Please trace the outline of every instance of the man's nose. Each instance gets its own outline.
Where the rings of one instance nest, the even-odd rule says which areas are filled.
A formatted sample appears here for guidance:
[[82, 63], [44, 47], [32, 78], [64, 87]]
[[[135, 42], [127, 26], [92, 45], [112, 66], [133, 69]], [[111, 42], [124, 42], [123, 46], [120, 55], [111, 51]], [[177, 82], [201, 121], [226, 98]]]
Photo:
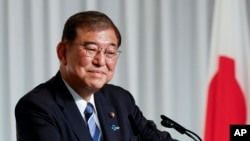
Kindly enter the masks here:
[[104, 50], [99, 50], [99, 51], [94, 58], [94, 63], [100, 65], [104, 65], [105, 63], [106, 58]]

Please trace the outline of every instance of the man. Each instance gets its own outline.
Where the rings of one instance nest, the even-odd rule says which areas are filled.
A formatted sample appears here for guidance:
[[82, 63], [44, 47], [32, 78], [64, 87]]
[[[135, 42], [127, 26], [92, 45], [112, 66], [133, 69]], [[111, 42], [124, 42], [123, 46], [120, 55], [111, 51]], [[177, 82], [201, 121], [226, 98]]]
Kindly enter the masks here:
[[119, 31], [108, 16], [102, 13], [95, 11], [88, 11], [78, 13], [70, 17], [65, 24], [61, 41], [57, 47], [57, 54], [60, 61], [60, 68], [58, 73], [48, 81], [38, 86], [29, 92], [20, 100], [16, 106], [15, 113], [16, 117], [17, 137], [17, 141], [101, 141], [134, 141], [138, 140], [153, 141], [173, 141], [168, 132], [161, 132], [155, 128], [148, 126], [148, 122], [145, 118], [140, 110], [136, 105], [132, 95], [127, 91], [120, 87], [108, 84], [107, 83], [112, 79], [120, 52], [119, 47], [121, 43], [121, 36]]

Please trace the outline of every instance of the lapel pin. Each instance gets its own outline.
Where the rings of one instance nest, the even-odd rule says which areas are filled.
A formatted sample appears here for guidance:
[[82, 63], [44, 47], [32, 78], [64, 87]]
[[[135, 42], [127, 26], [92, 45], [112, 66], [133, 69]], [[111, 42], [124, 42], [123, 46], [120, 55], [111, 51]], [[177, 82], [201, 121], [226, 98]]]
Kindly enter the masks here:
[[119, 126], [113, 125], [112, 124], [111, 129], [114, 131], [119, 130], [121, 128]]
[[110, 112], [109, 115], [110, 118], [115, 118], [115, 113], [114, 112]]

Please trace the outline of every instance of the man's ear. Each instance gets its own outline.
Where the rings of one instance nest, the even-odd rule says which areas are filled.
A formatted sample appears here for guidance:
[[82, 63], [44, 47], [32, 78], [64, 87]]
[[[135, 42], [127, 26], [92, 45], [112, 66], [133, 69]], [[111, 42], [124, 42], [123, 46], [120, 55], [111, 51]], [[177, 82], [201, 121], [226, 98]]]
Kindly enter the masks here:
[[67, 64], [66, 53], [66, 46], [67, 46], [66, 42], [65, 42], [61, 41], [63, 42], [58, 43], [57, 48], [57, 54], [59, 61], [60, 59], [60, 64], [66, 65]]

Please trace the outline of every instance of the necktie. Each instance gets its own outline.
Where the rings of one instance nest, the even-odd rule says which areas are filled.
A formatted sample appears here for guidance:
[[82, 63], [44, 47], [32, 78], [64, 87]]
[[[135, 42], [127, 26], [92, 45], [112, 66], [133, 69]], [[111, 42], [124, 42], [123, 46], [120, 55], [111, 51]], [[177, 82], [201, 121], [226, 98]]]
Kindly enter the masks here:
[[92, 104], [88, 102], [86, 108], [84, 112], [86, 120], [89, 130], [90, 133], [93, 139], [93, 141], [100, 141], [101, 134], [99, 129], [94, 118], [94, 112], [93, 114], [94, 109]]

